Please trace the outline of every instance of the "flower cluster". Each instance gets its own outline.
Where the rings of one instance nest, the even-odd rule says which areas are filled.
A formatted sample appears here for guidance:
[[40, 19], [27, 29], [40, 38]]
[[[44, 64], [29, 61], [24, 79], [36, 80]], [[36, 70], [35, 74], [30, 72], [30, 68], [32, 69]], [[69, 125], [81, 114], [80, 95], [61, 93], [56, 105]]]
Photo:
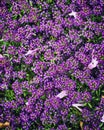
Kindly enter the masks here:
[[84, 130], [104, 130], [104, 22], [104, 0], [2, 0], [0, 3], [0, 128], [7, 130], [9, 129], [14, 130]]

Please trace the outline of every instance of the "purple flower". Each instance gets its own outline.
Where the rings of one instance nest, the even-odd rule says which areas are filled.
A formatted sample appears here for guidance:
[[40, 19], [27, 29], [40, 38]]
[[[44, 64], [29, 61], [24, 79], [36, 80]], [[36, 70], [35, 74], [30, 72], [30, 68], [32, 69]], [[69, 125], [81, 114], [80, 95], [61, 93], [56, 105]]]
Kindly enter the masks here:
[[70, 123], [72, 123], [72, 124], [77, 122], [77, 116], [74, 114], [73, 113], [70, 117]]
[[63, 125], [59, 125], [57, 128], [57, 130], [68, 130], [67, 126], [64, 124]]
[[26, 23], [28, 23], [28, 20], [26, 15], [23, 15], [25, 16], [21, 16], [23, 17], [19, 19], [19, 21], [21, 24]]
[[37, 119], [37, 114], [35, 113], [31, 113], [30, 115], [30, 119], [33, 121]]
[[20, 116], [21, 121], [26, 122], [30, 121], [29, 120], [29, 115], [28, 117], [27, 113], [22, 112], [21, 111]]
[[88, 102], [91, 101], [92, 97], [90, 92], [85, 91], [82, 95], [83, 95], [82, 98], [82, 99], [84, 102]]
[[51, 49], [47, 49], [45, 53], [44, 54], [44, 59], [47, 60], [51, 60], [55, 57], [54, 56]]
[[94, 116], [92, 115], [91, 111], [87, 110], [89, 109], [84, 108], [82, 111], [82, 117], [84, 118], [85, 122], [90, 122], [92, 117]]
[[16, 81], [12, 84], [12, 88], [17, 96], [18, 95], [19, 95], [23, 93], [22, 90], [22, 88], [19, 82], [17, 81]]
[[4, 107], [7, 109], [14, 109], [18, 107], [18, 104], [13, 100], [11, 101], [9, 101], [4, 103]]
[[8, 88], [8, 84], [7, 83], [3, 83], [1, 84], [0, 85], [0, 90], [7, 90]]
[[[0, 99], [1, 104], [0, 107], [0, 122], [10, 121], [11, 128], [12, 130], [19, 129], [29, 130], [34, 129], [44, 130], [45, 129], [61, 130], [76, 129], [80, 127], [85, 130], [100, 130], [101, 125], [104, 123], [104, 98], [99, 99], [103, 93], [104, 73], [104, 43], [103, 39], [104, 35], [103, 26], [103, 7], [104, 3], [103, 0], [88, 0], [77, 0], [57, 0], [56, 2], [53, 0], [25, 0], [18, 0], [14, 2], [14, 0], [2, 0], [0, 3], [0, 51]], [[78, 125], [82, 119], [82, 127]], [[95, 105], [92, 101], [96, 101]], [[94, 91], [98, 89], [98, 92]], [[88, 105], [90, 109], [87, 109]], [[96, 100], [96, 95], [98, 96]]]
[[55, 97], [53, 97], [51, 98], [46, 100], [45, 102], [45, 106], [48, 108], [54, 108], [56, 110], [60, 108], [61, 104], [62, 103], [60, 99]]
[[97, 90], [98, 89], [100, 84], [99, 81], [93, 80], [88, 80], [88, 82], [87, 82], [90, 89], [93, 90]]
[[68, 113], [68, 109], [66, 108], [65, 107], [63, 103], [63, 107], [61, 111], [61, 116], [63, 121], [66, 121], [67, 119]]
[[54, 83], [52, 82], [46, 82], [44, 85], [44, 90], [49, 90], [53, 89], [54, 85]]
[[97, 15], [101, 15], [103, 11], [104, 10], [100, 7], [102, 6], [97, 5], [99, 6], [94, 6], [93, 10], [93, 14]]
[[0, 66], [5, 66], [6, 62], [7, 62], [4, 56], [0, 54]]
[[28, 57], [24, 57], [24, 59], [23, 59], [25, 63], [25, 64], [29, 65], [32, 64], [33, 60], [33, 57], [35, 56], [31, 55], [26, 56]]
[[26, 72], [22, 71], [18, 71], [18, 78], [20, 78], [21, 79], [26, 77]]

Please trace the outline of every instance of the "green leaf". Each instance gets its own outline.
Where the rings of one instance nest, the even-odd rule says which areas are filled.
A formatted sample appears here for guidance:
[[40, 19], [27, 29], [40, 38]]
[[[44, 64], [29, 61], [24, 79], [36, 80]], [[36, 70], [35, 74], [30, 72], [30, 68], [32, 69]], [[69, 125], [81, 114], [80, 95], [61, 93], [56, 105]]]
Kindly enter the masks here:
[[103, 19], [101, 15], [96, 16], [98, 15], [91, 15], [91, 21], [97, 22], [101, 22], [102, 20]]
[[12, 12], [12, 7], [13, 9], [12, 5], [9, 10], [9, 12]]
[[65, 28], [64, 31], [65, 34], [68, 34], [69, 32], [69, 28]]
[[17, 130], [22, 130], [22, 128], [17, 128]]
[[55, 42], [56, 38], [55, 37], [51, 35], [50, 38], [50, 40], [54, 40]]
[[10, 46], [9, 45], [11, 44], [8, 42], [3, 41], [2, 45]]
[[15, 71], [20, 71], [21, 69], [20, 65], [16, 65], [14, 64], [13, 66]]
[[25, 12], [24, 10], [21, 10], [21, 15], [23, 16]]
[[5, 93], [5, 99], [11, 101], [15, 99], [15, 94], [13, 90], [6, 90]]
[[50, 130], [51, 127], [52, 129], [52, 124], [44, 124], [45, 130]]
[[13, 15], [12, 18], [14, 20], [16, 20], [18, 16], [19, 15]]
[[57, 54], [57, 52], [54, 52], [54, 56], [58, 55]]
[[72, 0], [67, 0], [66, 3], [67, 5], [71, 4]]
[[40, 59], [40, 61], [44, 61], [44, 54], [41, 54]]
[[95, 44], [100, 44], [103, 39], [102, 34], [98, 35], [95, 35], [93, 39], [88, 39], [88, 42], [91, 42]]
[[72, 130], [72, 128], [68, 128], [68, 130]]
[[98, 97], [97, 99], [94, 100], [99, 101]]
[[35, 24], [38, 26], [40, 26], [40, 22], [39, 21]]
[[31, 93], [27, 91], [29, 90], [25, 89], [27, 88], [23, 88], [23, 95], [24, 97], [31, 96]]
[[47, 3], [52, 3], [54, 1], [52, 0], [47, 0]]
[[45, 95], [41, 96], [41, 99], [44, 100], [46, 99], [46, 95], [44, 94]]
[[32, 1], [29, 2], [30, 6], [34, 6], [33, 5]]
[[19, 116], [20, 113], [22, 108], [21, 106], [17, 107], [19, 108], [13, 109], [13, 113], [14, 112], [16, 116]]
[[2, 40], [4, 39], [0, 39], [0, 42], [4, 41]]
[[13, 40], [10, 44], [13, 46], [20, 47], [18, 46], [22, 46], [22, 43], [20, 42], [13, 42]]
[[91, 103], [88, 103], [88, 105], [92, 110], [92, 106]]
[[103, 57], [102, 55], [101, 60], [104, 60], [104, 56]]
[[27, 70], [26, 78], [28, 81], [32, 80], [35, 75], [35, 73], [30, 69]]
[[[100, 129], [104, 124], [104, 123], [101, 123], [100, 125]], [[103, 126], [103, 128], [104, 128], [104, 127]], [[102, 130], [103, 130], [103, 129], [102, 128]]]
[[38, 3], [37, 8], [41, 11], [42, 10], [42, 6], [39, 4]]

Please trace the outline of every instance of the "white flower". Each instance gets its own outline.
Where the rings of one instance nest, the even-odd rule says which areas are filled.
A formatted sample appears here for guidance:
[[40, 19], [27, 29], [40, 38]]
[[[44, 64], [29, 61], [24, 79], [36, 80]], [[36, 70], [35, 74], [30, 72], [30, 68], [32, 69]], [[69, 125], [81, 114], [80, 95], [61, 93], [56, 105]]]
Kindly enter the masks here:
[[91, 69], [95, 68], [98, 64], [97, 58], [94, 57], [94, 49], [92, 52], [92, 60], [90, 64], [88, 66], [89, 69]]
[[97, 58], [93, 58], [91, 62], [88, 66], [89, 69], [91, 69], [95, 68], [98, 64]]
[[68, 91], [64, 90], [63, 91], [59, 93], [56, 97], [59, 97], [61, 99], [69, 94], [66, 92]]
[[24, 55], [28, 56], [26, 55], [30, 55], [34, 53], [34, 50], [30, 50]]
[[82, 112], [82, 109], [78, 107], [82, 106], [80, 107], [84, 106], [84, 104], [80, 104], [78, 103], [76, 104], [72, 104], [72, 106], [76, 108], [80, 111]]
[[74, 16], [75, 19], [77, 17], [77, 13], [73, 11], [72, 12], [68, 14], [71, 16]]
[[29, 105], [29, 103], [27, 102], [24, 104]]
[[0, 58], [4, 58], [3, 55], [0, 54]]
[[28, 55], [34, 55], [37, 50], [39, 50], [39, 48], [37, 48], [33, 50], [29, 50], [25, 55], [27, 56]]
[[104, 124], [104, 113], [101, 120], [101, 122], [103, 122]]

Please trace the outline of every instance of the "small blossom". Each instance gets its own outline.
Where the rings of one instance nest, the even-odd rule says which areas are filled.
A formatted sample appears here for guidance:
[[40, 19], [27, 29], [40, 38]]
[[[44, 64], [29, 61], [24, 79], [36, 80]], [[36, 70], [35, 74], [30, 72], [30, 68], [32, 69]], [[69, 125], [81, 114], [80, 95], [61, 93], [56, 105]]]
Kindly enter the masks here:
[[4, 58], [3, 55], [0, 54], [0, 58]]
[[25, 55], [25, 56], [30, 55], [34, 55], [34, 54], [38, 49], [38, 48], [33, 50], [29, 50]]
[[92, 52], [92, 60], [90, 64], [88, 66], [89, 69], [91, 69], [95, 68], [98, 64], [97, 58], [94, 57], [94, 49]]
[[77, 13], [73, 11], [72, 12], [68, 14], [71, 16], [74, 16], [75, 19], [77, 17]]
[[64, 90], [63, 91], [59, 93], [56, 97], [59, 97], [61, 99], [69, 94], [66, 92], [68, 91]]
[[27, 102], [24, 104], [29, 105], [29, 103]]
[[34, 53], [34, 50], [30, 50], [24, 55], [28, 56], [26, 55], [30, 55]]
[[83, 106], [84, 106], [84, 104], [80, 104], [78, 103], [76, 104], [72, 104], [72, 106], [77, 108], [81, 113], [82, 111], [82, 109], [78, 107]]
[[94, 58], [94, 60], [93, 58], [91, 62], [88, 66], [88, 68], [91, 69], [95, 68], [98, 64], [98, 62], [96, 58]]
[[103, 122], [104, 124], [104, 113], [101, 120], [101, 122]]

